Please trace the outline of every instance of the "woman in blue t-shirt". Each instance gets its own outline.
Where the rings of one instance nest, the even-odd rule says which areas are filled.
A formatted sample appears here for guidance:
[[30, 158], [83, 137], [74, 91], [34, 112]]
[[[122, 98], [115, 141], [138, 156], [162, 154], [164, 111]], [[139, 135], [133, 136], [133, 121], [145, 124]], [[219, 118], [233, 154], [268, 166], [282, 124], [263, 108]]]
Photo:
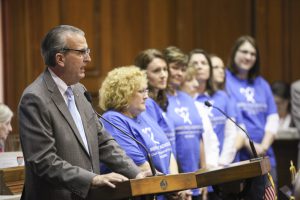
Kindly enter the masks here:
[[[217, 90], [221, 90], [227, 92], [225, 88], [226, 79], [226, 75], [225, 71], [226, 71], [224, 63], [222, 59], [218, 56], [214, 54], [210, 54], [211, 66], [212, 64], [213, 72], [213, 83], [215, 87]], [[240, 150], [244, 145], [245, 140], [244, 139], [245, 134], [242, 129], [237, 126], [236, 125], [236, 130], [237, 132], [234, 145], [234, 149], [237, 151], [235, 155], [235, 158], [233, 162], [236, 162], [240, 160], [239, 158], [239, 154], [238, 150]], [[236, 108], [235, 104], [236, 104], [234, 99], [229, 97], [229, 104], [236, 114], [236, 123], [245, 130], [245, 126], [242, 119], [240, 111]]]
[[[232, 49], [232, 50], [229, 62], [229, 70], [226, 74], [226, 89], [231, 98], [235, 99], [236, 104], [241, 113], [241, 115], [247, 131], [250, 137], [253, 141], [257, 152], [259, 156], [267, 155], [270, 159], [272, 170], [271, 168], [271, 173], [275, 181], [277, 180], [276, 171], [276, 165], [275, 156], [271, 146], [273, 142], [278, 129], [279, 118], [273, 96], [269, 85], [266, 80], [259, 75], [260, 62], [259, 51], [255, 39], [250, 36], [242, 36], [237, 39]], [[241, 160], [249, 159], [252, 154], [248, 145], [248, 150], [242, 150], [240, 153]], [[250, 144], [246, 141], [245, 144]]]
[[[157, 122], [164, 132], [169, 140], [172, 146], [173, 153], [171, 157], [170, 164], [170, 173], [175, 174], [179, 172], [177, 163], [176, 158], [175, 130], [175, 128], [172, 119], [167, 117], [166, 113], [168, 105], [168, 100], [166, 91], [167, 85], [168, 73], [168, 69], [166, 61], [163, 55], [159, 50], [155, 49], [146, 49], [138, 54], [135, 60], [135, 65], [146, 71], [148, 81], [149, 97], [146, 101], [146, 112]], [[183, 198], [188, 199], [191, 195], [191, 191], [187, 190], [179, 193]], [[172, 157], [174, 153], [175, 157]]]
[[[233, 106], [230, 102], [230, 100], [227, 94], [224, 90], [218, 90], [213, 83], [213, 68], [210, 59], [208, 55], [204, 50], [200, 49], [195, 49], [190, 52], [189, 57], [189, 64], [197, 70], [196, 74], [196, 78], [199, 84], [197, 92], [194, 97], [196, 101], [203, 103], [207, 101], [214, 106], [222, 110], [228, 116], [234, 120], [236, 119], [236, 112], [234, 112]], [[207, 108], [209, 117], [212, 123], [214, 131], [217, 135], [220, 145], [220, 149], [219, 156], [216, 160], [216, 165], [222, 165], [222, 166], [230, 164], [234, 159], [236, 152], [235, 146], [234, 146], [237, 134], [237, 130], [234, 123], [227, 119], [225, 115], [218, 110], [212, 107]], [[210, 155], [207, 156], [210, 157]]]
[[[187, 65], [187, 56], [179, 49], [175, 47], [167, 47], [163, 52], [168, 65], [169, 75], [167, 96], [168, 98], [167, 117], [172, 120], [175, 128], [176, 147], [178, 167], [180, 172], [193, 172], [197, 171], [200, 167], [206, 167], [205, 159], [204, 154], [204, 149], [202, 137], [203, 129], [203, 123], [201, 118], [198, 112], [193, 99], [189, 95], [184, 92], [180, 91], [180, 86], [183, 80], [184, 72]], [[193, 190], [193, 199], [200, 199], [200, 194], [199, 190]], [[201, 150], [201, 157], [200, 154], [200, 148]]]
[[[163, 131], [147, 112], [144, 112], [146, 108], [146, 100], [148, 97], [148, 93], [147, 78], [145, 72], [134, 66], [129, 66], [127, 67], [120, 67], [110, 71], [103, 82], [99, 92], [99, 106], [106, 112], [102, 115], [106, 119], [122, 130], [121, 131], [105, 121], [103, 123], [107, 131], [115, 138], [118, 143], [125, 151], [128, 156], [139, 166], [142, 171], [150, 170], [151, 166], [147, 154], [150, 153], [156, 170], [164, 174], [170, 174], [170, 161], [172, 156], [172, 148], [170, 143]], [[157, 199], [166, 199], [161, 194]], [[140, 141], [140, 144], [134, 140]], [[106, 168], [102, 167], [102, 171]], [[123, 132], [127, 133], [128, 135], [124, 134]]]
[[[211, 136], [216, 133], [217, 137], [215, 142], [212, 138], [204, 137], [205, 155], [208, 168], [219, 166], [224, 166], [230, 164], [234, 159], [236, 154], [235, 143], [237, 130], [234, 123], [227, 119], [225, 115], [215, 108], [206, 106], [203, 104], [207, 101], [212, 105], [219, 108], [230, 117], [235, 120], [235, 114], [231, 108], [230, 104], [230, 100], [227, 94], [222, 90], [217, 90], [213, 82], [213, 70], [210, 59], [205, 51], [201, 49], [193, 49], [189, 55], [189, 65], [184, 83], [182, 89], [191, 95], [195, 99], [200, 114], [204, 108], [208, 116], [213, 128], [213, 132], [208, 134], [204, 134], [204, 136]], [[212, 187], [208, 187], [208, 199], [214, 200], [220, 198], [213, 192]], [[194, 83], [194, 91], [189, 91], [189, 87]], [[216, 146], [216, 142], [220, 145], [218, 148], [211, 148]]]
[[143, 70], [145, 70], [147, 75], [148, 81], [149, 97], [146, 101], [146, 112], [153, 117], [164, 131], [171, 143], [174, 155], [176, 156], [175, 139], [175, 133], [174, 126], [171, 120], [166, 117], [166, 113], [168, 104], [168, 101], [166, 93], [168, 74], [168, 70], [166, 61], [163, 55], [159, 50], [155, 49], [146, 49], [138, 54], [135, 60], [135, 65]]

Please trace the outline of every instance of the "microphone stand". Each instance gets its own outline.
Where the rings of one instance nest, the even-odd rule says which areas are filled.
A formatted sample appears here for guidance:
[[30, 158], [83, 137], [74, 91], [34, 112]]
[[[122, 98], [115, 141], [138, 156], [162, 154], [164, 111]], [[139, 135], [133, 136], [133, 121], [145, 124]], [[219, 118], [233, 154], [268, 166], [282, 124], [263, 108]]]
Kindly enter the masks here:
[[211, 107], [216, 109], [220, 112], [228, 119], [231, 121], [246, 134], [247, 137], [250, 145], [251, 151], [253, 155], [253, 158], [249, 160], [252, 161], [259, 159], [253, 142], [246, 131], [247, 130], [245, 130], [238, 124], [225, 113], [224, 111], [217, 107], [212, 105], [209, 101], [205, 101], [204, 103], [207, 107]]
[[[240, 129], [245, 133], [248, 139], [253, 156], [254, 157], [250, 159], [250, 162], [256, 161], [262, 159], [258, 157], [255, 147], [253, 142], [246, 131], [238, 124], [225, 113], [224, 111], [217, 107], [212, 105], [209, 101], [205, 101], [204, 103], [207, 107], [211, 107], [216, 109], [220, 112], [228, 119], [232, 122]], [[255, 187], [255, 183], [254, 185], [253, 182], [257, 182], [257, 178], [255, 179], [249, 179], [244, 182], [244, 187], [241, 192], [237, 195], [237, 199], [241, 199], [241, 197], [244, 197], [248, 195], [249, 191], [253, 190], [252, 187]], [[220, 193], [220, 191], [218, 187], [214, 187], [217, 193]], [[222, 196], [221, 194], [220, 196]]]

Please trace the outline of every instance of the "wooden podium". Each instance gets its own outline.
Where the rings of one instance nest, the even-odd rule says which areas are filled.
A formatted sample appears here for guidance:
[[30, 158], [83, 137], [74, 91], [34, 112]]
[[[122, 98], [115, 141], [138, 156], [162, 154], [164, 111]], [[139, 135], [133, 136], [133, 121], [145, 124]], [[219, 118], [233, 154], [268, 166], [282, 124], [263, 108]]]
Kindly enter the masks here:
[[15, 167], [0, 169], [0, 195], [10, 195], [21, 194], [23, 189], [24, 180], [25, 176], [24, 171], [24, 166], [18, 166], [20, 167]]
[[199, 188], [212, 185], [216, 185], [225, 183], [230, 182], [242, 180], [259, 176], [263, 175], [269, 172], [270, 170], [270, 162], [268, 157], [263, 157], [265, 158], [258, 158], [254, 160], [250, 160], [234, 163], [231, 164], [226, 167], [204, 170], [200, 170], [195, 173], [196, 175], [197, 185]]
[[161, 176], [149, 177], [142, 179], [131, 179], [127, 181], [117, 184], [117, 188], [104, 187], [91, 189], [89, 193], [88, 198], [93, 200], [102, 199], [110, 200], [121, 199], [146, 195], [150, 195], [170, 192], [177, 191], [194, 188], [197, 188], [196, 178], [194, 173], [180, 173], [182, 174], [170, 175], [165, 175]]
[[[142, 179], [133, 179], [117, 184], [117, 188], [104, 187], [91, 189], [89, 193], [88, 199], [94, 200], [101, 199], [112, 200], [121, 199], [146, 195], [150, 195], [171, 192], [195, 188], [199, 188], [211, 185], [230, 185], [230, 183], [260, 176], [265, 174], [270, 171], [270, 163], [268, 157], [264, 158], [259, 158], [255, 160], [249, 160], [231, 164], [226, 167], [204, 170], [200, 170], [194, 173], [184, 173], [180, 174], [149, 177]], [[18, 167], [2, 169], [0, 171], [0, 194], [16, 194], [22, 191], [24, 180], [24, 166]]]
[[111, 200], [142, 196], [145, 195], [150, 195], [183, 190], [188, 189], [199, 188], [211, 185], [215, 185], [238, 181], [263, 175], [270, 171], [270, 164], [269, 160], [266, 156], [265, 158], [259, 158], [255, 160], [249, 160], [231, 164], [227, 167], [217, 168], [209, 170], [200, 170], [194, 173], [185, 173], [174, 175], [159, 176], [153, 177], [149, 177], [142, 179], [132, 179], [128, 181], [118, 184], [116, 188], [111, 188], [107, 187], [97, 188], [91, 189], [89, 195], [88, 199], [94, 200], [101, 199]]

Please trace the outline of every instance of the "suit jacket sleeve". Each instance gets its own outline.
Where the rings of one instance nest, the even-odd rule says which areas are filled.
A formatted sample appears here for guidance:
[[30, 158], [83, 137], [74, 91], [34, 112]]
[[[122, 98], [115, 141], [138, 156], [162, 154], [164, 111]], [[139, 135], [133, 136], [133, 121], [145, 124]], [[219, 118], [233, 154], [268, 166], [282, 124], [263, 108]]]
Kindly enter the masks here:
[[134, 163], [131, 158], [128, 157], [125, 152], [117, 143], [111, 136], [104, 128], [104, 126], [100, 126], [101, 128], [99, 134], [99, 155], [100, 161], [104, 163], [107, 166], [113, 171], [121, 174], [129, 178], [135, 178], [140, 171], [139, 169]]
[[50, 119], [50, 112], [48, 108], [47, 101], [32, 93], [25, 93], [22, 98], [19, 107], [20, 137], [26, 164], [26, 166], [32, 170], [34, 175], [55, 185], [61, 186], [78, 195], [84, 198], [88, 193], [92, 179], [92, 178], [97, 175], [89, 171], [73, 165], [61, 158], [55, 144], [56, 143], [55, 136], [55, 132], [52, 125], [54, 119]]
[[[98, 144], [99, 156], [99, 160], [103, 163], [113, 171], [121, 174], [129, 178], [135, 178], [140, 171], [131, 158], [127, 156], [125, 152], [115, 140], [105, 129], [103, 125], [94, 112], [89, 102], [84, 97], [85, 101], [84, 104], [89, 106], [91, 108], [87, 108], [89, 114], [94, 114], [94, 119], [97, 126], [98, 131]], [[79, 87], [80, 93], [82, 94], [87, 90], [84, 86], [80, 84], [81, 87]], [[98, 163], [98, 169], [100, 168]]]
[[300, 81], [296, 81], [298, 82], [293, 83], [291, 89], [291, 95], [292, 113], [293, 119], [296, 126], [299, 132], [300, 130]]

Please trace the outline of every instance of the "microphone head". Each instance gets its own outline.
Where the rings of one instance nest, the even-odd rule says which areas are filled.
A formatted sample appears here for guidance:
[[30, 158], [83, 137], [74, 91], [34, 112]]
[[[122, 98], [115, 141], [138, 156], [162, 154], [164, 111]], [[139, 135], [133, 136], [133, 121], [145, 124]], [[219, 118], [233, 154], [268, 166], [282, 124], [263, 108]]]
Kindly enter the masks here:
[[89, 102], [92, 103], [92, 98], [91, 94], [87, 91], [86, 92], [85, 90], [84, 95]]
[[205, 101], [204, 103], [207, 107], [211, 107], [212, 105], [209, 101]]

